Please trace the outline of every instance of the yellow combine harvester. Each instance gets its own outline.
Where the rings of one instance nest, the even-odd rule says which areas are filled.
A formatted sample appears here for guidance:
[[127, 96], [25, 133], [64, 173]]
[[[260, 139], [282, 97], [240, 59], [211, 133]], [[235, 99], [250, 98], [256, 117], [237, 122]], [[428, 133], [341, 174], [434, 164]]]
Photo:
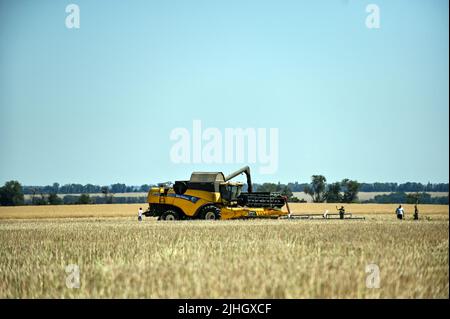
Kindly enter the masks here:
[[[276, 218], [288, 214], [280, 209], [286, 204], [286, 198], [279, 193], [259, 192], [253, 192], [250, 172], [250, 168], [247, 166], [227, 176], [220, 172], [193, 172], [189, 181], [176, 181], [174, 185], [166, 184], [161, 184], [157, 187], [151, 187], [147, 199], [149, 207], [144, 216], [158, 217], [159, 220], [204, 219], [208, 220], [268, 217]], [[229, 181], [242, 173], [246, 173], [248, 192], [242, 192], [243, 183]]]

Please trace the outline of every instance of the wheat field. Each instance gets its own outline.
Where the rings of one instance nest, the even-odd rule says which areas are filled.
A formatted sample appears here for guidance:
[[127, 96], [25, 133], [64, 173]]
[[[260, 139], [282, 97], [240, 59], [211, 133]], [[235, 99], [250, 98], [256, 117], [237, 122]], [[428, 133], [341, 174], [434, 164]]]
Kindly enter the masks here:
[[[88, 205], [80, 206], [0, 207], [0, 298], [449, 298], [449, 279], [448, 262], [449, 236], [448, 206], [432, 205], [420, 205], [421, 217], [419, 221], [408, 220], [398, 221], [393, 213], [394, 205], [347, 205], [347, 211], [365, 215], [367, 220], [263, 220], [159, 222], [152, 218], [146, 218], [140, 224], [135, 217], [139, 205]], [[292, 204], [292, 209], [297, 213], [331, 211], [335, 205], [321, 204]], [[72, 264], [79, 266], [79, 288], [68, 288], [66, 267]], [[379, 288], [367, 287], [367, 281], [370, 275], [365, 268], [374, 264], [379, 268]]]
[[[146, 210], [148, 204], [97, 204], [95, 205], [65, 205], [27, 206], [0, 207], [0, 220], [3, 219], [58, 218], [67, 218], [71, 217], [75, 218], [84, 217], [130, 217], [137, 216], [137, 212], [140, 207]], [[391, 219], [395, 216], [394, 212], [398, 205], [394, 204], [344, 204], [347, 212], [360, 215], [370, 219], [377, 219], [384, 218]], [[289, 206], [293, 214], [323, 213], [327, 210], [331, 213], [337, 212], [336, 206], [342, 204], [312, 203], [290, 203]], [[448, 218], [449, 214], [449, 206], [443, 205], [419, 205], [420, 215], [426, 218]], [[414, 205], [403, 205], [407, 217], [411, 217], [414, 211]], [[286, 206], [282, 209], [287, 212]]]

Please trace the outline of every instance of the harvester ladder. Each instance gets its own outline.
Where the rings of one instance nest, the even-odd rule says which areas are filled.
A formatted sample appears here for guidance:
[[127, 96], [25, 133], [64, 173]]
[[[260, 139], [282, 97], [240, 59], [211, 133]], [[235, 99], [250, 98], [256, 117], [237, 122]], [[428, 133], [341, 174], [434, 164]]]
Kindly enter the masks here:
[[161, 204], [165, 204], [166, 202], [166, 193], [163, 189], [162, 193], [160, 189], [159, 203]]

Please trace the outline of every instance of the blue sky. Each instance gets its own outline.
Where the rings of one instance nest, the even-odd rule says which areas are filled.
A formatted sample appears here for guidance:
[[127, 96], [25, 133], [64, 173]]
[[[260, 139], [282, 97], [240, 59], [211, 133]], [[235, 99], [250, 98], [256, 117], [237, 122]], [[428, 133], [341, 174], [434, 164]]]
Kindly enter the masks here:
[[[448, 182], [449, 170], [449, 84], [448, 1], [439, 0], [355, 1], [348, 0], [310, 1], [89, 1], [0, 1], [0, 183], [13, 178], [27, 185], [71, 182], [102, 184], [118, 182], [139, 184], [188, 178], [192, 170], [205, 170], [231, 172], [242, 164], [176, 164], [171, 161], [169, 154], [174, 142], [168, 139], [173, 128], [182, 127], [192, 130], [193, 120], [201, 120], [204, 128], [279, 128], [278, 170], [274, 174], [262, 175], [254, 168], [254, 181], [308, 181], [312, 174], [323, 174], [331, 181], [350, 178], [365, 182], [384, 181]], [[368, 29], [365, 24], [367, 14], [364, 8], [371, 3], [377, 4], [381, 11], [381, 29]], [[69, 29], [65, 27], [66, 7], [71, 2], [80, 7], [80, 29]]]

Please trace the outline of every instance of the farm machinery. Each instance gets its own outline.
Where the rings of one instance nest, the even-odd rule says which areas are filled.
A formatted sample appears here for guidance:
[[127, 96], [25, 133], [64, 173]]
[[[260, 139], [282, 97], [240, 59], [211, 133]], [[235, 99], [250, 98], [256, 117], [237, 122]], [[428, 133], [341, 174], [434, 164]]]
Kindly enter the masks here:
[[[288, 201], [281, 193], [269, 192], [254, 192], [251, 179], [250, 167], [246, 166], [227, 176], [220, 172], [193, 172], [189, 180], [177, 181], [172, 185], [168, 183], [150, 188], [147, 199], [150, 208], [143, 214], [147, 216], [156, 217], [160, 220], [201, 219], [209, 220], [222, 219], [255, 218], [276, 218], [289, 214], [281, 209]], [[242, 191], [244, 184], [240, 182], [235, 182], [231, 180], [242, 173], [246, 174], [247, 186], [247, 192]]]
[[[189, 180], [177, 181], [173, 184], [169, 183], [163, 183], [151, 188], [148, 193], [147, 200], [149, 207], [143, 214], [148, 217], [156, 217], [160, 220], [175, 220], [198, 219], [209, 220], [230, 219], [265, 218], [300, 219], [336, 219], [336, 214], [314, 214], [292, 215], [290, 209], [287, 198], [278, 192], [254, 192], [251, 177], [250, 168], [246, 166], [227, 176], [220, 172], [193, 172]], [[231, 181], [236, 177], [242, 174], [246, 175], [247, 192], [242, 192], [244, 183]], [[347, 213], [339, 219], [363, 219], [363, 217], [353, 217], [351, 213]], [[287, 212], [281, 209], [286, 205]]]

